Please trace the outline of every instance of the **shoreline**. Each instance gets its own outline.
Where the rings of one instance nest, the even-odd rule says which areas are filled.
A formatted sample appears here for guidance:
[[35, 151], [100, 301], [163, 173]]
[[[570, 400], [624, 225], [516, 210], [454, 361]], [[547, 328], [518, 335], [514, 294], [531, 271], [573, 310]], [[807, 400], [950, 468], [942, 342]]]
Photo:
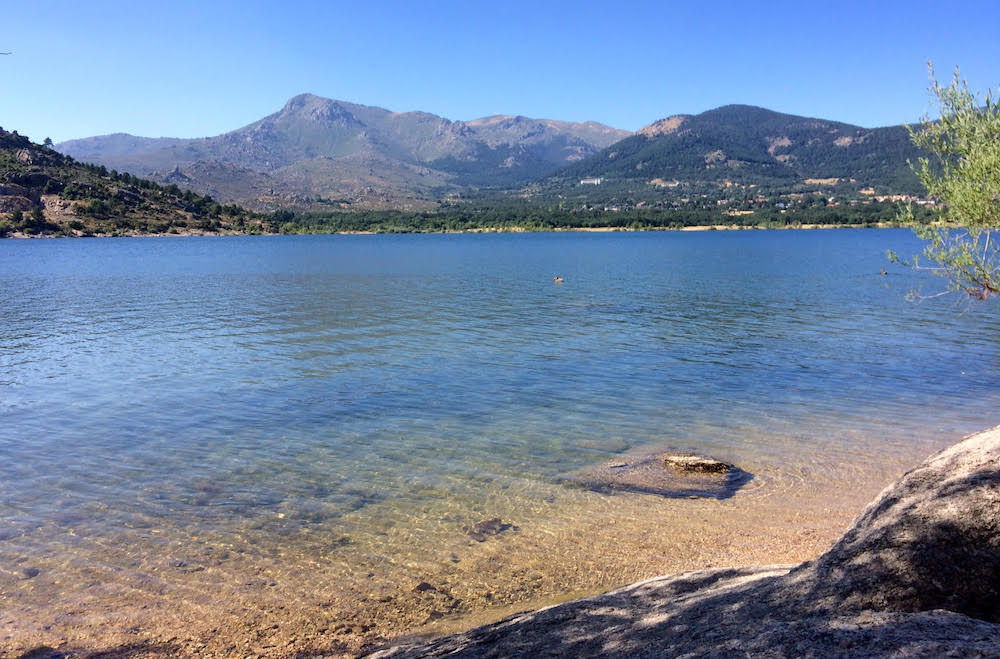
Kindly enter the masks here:
[[550, 233], [683, 232], [722, 231], [778, 231], [801, 230], [869, 229], [908, 228], [899, 222], [888, 221], [871, 224], [808, 224], [777, 226], [740, 225], [734, 224], [696, 225], [680, 227], [646, 227], [640, 228], [607, 226], [599, 227], [579, 227], [542, 229], [538, 230], [515, 226], [509, 227], [488, 227], [458, 230], [426, 231], [354, 231], [287, 233], [246, 233], [226, 231], [188, 231], [168, 233], [85, 234], [77, 231], [72, 235], [11, 233], [0, 237], [15, 240], [76, 238], [165, 238], [255, 236], [354, 235], [448, 235], [475, 234], [528, 233]]
[[[173, 532], [122, 529], [109, 537], [78, 534], [72, 556], [51, 556], [51, 563], [36, 562], [41, 575], [0, 582], [9, 608], [0, 617], [9, 631], [0, 639], [1, 659], [13, 659], [42, 646], [79, 657], [255, 656], [282, 659], [315, 652], [326, 656], [353, 657], [391, 642], [436, 637], [496, 621], [508, 615], [600, 593], [645, 579], [692, 570], [799, 562], [817, 557], [837, 538], [874, 495], [913, 462], [912, 456], [893, 456], [883, 464], [833, 465], [818, 473], [752, 463], [744, 465], [758, 477], [730, 499], [675, 499], [646, 494], [605, 494], [572, 488], [563, 500], [512, 520], [517, 528], [477, 542], [464, 535], [448, 545], [429, 541], [414, 528], [396, 541], [417, 544], [417, 557], [392, 561], [313, 557], [290, 546], [280, 553], [195, 532], [188, 538]], [[23, 563], [5, 553], [0, 544], [0, 566]], [[154, 543], [158, 551], [145, 546], [137, 553], [135, 542]]]
[[862, 648], [870, 656], [993, 656], [1000, 645], [1000, 612], [995, 605], [1000, 587], [995, 580], [1000, 543], [995, 527], [1000, 451], [1000, 426], [968, 436], [909, 469], [875, 497], [830, 548], [814, 560], [794, 564], [694, 570], [642, 580], [608, 592], [525, 613], [434, 640], [406, 640], [378, 650], [371, 657], [407, 659], [428, 656], [520, 656], [561, 655], [628, 658], [636, 656], [730, 656], [738, 650], [748, 656], [850, 656]]

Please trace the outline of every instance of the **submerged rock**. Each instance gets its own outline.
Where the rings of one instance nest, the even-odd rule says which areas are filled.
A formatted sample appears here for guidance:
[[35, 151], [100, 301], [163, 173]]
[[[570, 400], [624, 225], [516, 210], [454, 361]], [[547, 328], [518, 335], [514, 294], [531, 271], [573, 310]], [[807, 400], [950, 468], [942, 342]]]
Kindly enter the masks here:
[[725, 499], [730, 497], [754, 477], [750, 474], [731, 464], [707, 458], [673, 455], [664, 456], [659, 452], [646, 454], [630, 455], [598, 466], [577, 471], [566, 478], [567, 482], [601, 492], [627, 492], [649, 494], [673, 498], [708, 498]]
[[512, 524], [504, 524], [501, 518], [496, 517], [478, 522], [470, 527], [465, 527], [465, 532], [474, 539], [479, 542], [483, 542], [489, 537], [497, 535], [503, 532], [514, 528]]
[[517, 656], [636, 657], [712, 656], [905, 657], [969, 656], [1000, 657], [1000, 427], [969, 438], [931, 458], [881, 493], [825, 555], [799, 566], [708, 570], [656, 578], [604, 594], [506, 618], [500, 622], [423, 644], [390, 648], [375, 655], [383, 657], [513, 657]]
[[17, 659], [66, 659], [67, 655], [53, 648], [42, 645], [44, 646], [39, 646], [18, 656]]
[[668, 455], [663, 458], [665, 466], [683, 472], [706, 473], [727, 473], [736, 468], [734, 465], [713, 459], [696, 456], [674, 455]]

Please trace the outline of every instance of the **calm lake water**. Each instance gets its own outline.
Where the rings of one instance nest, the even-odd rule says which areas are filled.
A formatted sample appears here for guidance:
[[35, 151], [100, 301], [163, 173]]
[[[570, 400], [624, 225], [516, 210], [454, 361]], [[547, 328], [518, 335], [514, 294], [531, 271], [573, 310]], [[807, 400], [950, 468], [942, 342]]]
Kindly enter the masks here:
[[[625, 454], [670, 447], [766, 466], [780, 482], [782, 470], [840, 479], [843, 468], [894, 455], [921, 455], [1000, 421], [1000, 315], [996, 303], [972, 304], [949, 296], [912, 304], [904, 295], [922, 282], [933, 291], [939, 282], [886, 263], [886, 248], [911, 255], [920, 244], [904, 230], [185, 238], [0, 241], [0, 551], [30, 562], [43, 552], [52, 563], [100, 561], [73, 551], [112, 536], [127, 544], [136, 560], [196, 537], [255, 547], [275, 560], [304, 560], [314, 546], [338, 546], [339, 561], [400, 561], [488, 516], [515, 520], [571, 487], [566, 476]], [[418, 526], [425, 545], [397, 541]]]

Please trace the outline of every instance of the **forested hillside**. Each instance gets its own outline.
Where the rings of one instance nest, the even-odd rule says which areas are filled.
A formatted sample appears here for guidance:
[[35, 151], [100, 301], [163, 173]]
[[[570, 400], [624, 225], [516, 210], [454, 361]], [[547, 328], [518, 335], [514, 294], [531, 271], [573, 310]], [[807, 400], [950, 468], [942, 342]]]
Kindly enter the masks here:
[[914, 160], [921, 154], [912, 144], [903, 126], [869, 129], [842, 123], [778, 113], [754, 106], [730, 105], [696, 115], [677, 115], [656, 122], [591, 157], [570, 165], [553, 177], [554, 181], [579, 185], [579, 180], [600, 177], [607, 183], [637, 181], [651, 185], [674, 184], [696, 185], [708, 182], [773, 188], [848, 183], [857, 189], [872, 188], [880, 194], [917, 194], [921, 188], [907, 161]]
[[211, 198], [180, 189], [177, 185], [162, 185], [100, 166], [80, 163], [43, 145], [33, 143], [27, 137], [0, 129], [0, 235], [134, 235], [154, 233], [186, 233], [249, 232], [267, 230], [265, 219], [237, 206], [219, 204]]

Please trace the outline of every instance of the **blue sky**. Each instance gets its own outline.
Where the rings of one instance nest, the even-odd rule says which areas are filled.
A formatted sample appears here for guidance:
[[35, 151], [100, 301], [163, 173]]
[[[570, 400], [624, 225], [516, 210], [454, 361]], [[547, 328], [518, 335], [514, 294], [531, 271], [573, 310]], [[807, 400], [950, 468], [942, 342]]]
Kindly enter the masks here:
[[831, 2], [555, 2], [510, 0], [493, 3], [459, 2], [301, 2], [149, 0], [71, 2], [0, 0], [0, 50], [14, 53], [0, 58], [0, 125], [41, 141], [46, 135], [57, 141], [113, 132], [153, 136], [199, 137], [235, 129], [278, 110], [290, 96], [303, 92], [400, 111], [423, 110], [457, 120], [501, 113], [570, 120], [593, 120], [632, 130], [671, 114], [696, 113], [730, 103], [753, 104], [784, 112], [844, 121], [870, 127], [917, 120], [929, 107], [926, 61], [933, 61], [940, 79], [948, 79], [957, 65], [974, 89], [1000, 88], [1000, 0], [958, 2]]

